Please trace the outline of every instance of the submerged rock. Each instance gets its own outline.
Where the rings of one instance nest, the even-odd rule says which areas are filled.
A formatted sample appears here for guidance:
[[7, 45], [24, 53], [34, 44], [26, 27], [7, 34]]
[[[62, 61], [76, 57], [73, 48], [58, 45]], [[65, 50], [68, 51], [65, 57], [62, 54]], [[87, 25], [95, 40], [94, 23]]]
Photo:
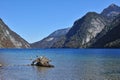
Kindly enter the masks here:
[[48, 63], [52, 61], [47, 58], [43, 56], [40, 57], [39, 57], [33, 61], [32, 60], [32, 64], [30, 65], [35, 66], [48, 67], [54, 67], [54, 66]]

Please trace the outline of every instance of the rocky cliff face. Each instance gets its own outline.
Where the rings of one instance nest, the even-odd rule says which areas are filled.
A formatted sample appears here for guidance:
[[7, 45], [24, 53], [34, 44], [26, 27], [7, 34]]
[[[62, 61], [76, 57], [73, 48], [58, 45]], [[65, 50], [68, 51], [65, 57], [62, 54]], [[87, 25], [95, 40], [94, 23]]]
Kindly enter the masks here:
[[28, 42], [23, 39], [18, 35], [14, 32], [8, 28], [8, 27], [2, 20], [1, 18], [0, 20], [0, 48], [29, 48], [30, 46]]
[[[120, 14], [120, 7], [114, 4], [111, 4], [110, 6], [103, 10], [104, 11], [100, 14], [103, 16], [107, 19], [108, 23], [102, 31], [92, 40], [87, 44], [87, 47], [91, 47], [91, 46], [93, 43], [95, 48], [95, 43], [96, 45], [97, 48], [98, 46], [96, 43], [97, 42], [98, 44], [99, 39], [101, 38], [109, 32], [113, 27], [119, 23], [118, 15]], [[102, 45], [101, 47], [103, 47]], [[112, 38], [112, 37], [111, 36], [111, 38]], [[106, 38], [106, 40], [107, 40], [107, 39]], [[100, 44], [101, 44], [101, 43], [100, 42]]]
[[104, 48], [102, 47], [109, 48], [120, 48], [120, 33], [119, 35], [120, 29], [120, 15], [115, 19], [114, 19], [110, 26], [107, 27], [110, 27], [108, 31], [105, 33], [107, 34], [105, 34], [95, 42], [92, 46], [92, 47], [97, 48]]
[[107, 23], [107, 20], [106, 22], [105, 18], [98, 14], [94, 12], [90, 12], [88, 13], [83, 17], [80, 19], [76, 21], [75, 22], [73, 26], [68, 33], [67, 33], [65, 42], [64, 47], [68, 47], [81, 48], [85, 46], [90, 40], [96, 37], [96, 35], [102, 31]]
[[71, 28], [67, 28], [65, 29], [61, 29], [54, 32], [47, 37], [37, 42], [31, 44], [31, 47], [34, 48], [50, 48], [54, 45], [53, 44], [60, 40], [64, 38], [66, 34], [70, 29]]

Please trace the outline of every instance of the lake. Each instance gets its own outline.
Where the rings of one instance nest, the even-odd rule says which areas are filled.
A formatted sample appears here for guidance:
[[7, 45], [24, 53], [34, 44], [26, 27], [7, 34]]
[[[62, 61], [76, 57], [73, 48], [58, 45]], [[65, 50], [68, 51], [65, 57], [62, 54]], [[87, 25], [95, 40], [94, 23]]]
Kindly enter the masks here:
[[[120, 80], [120, 49], [0, 49], [0, 63], [4, 64], [3, 65], [3, 67], [0, 67], [0, 80]], [[31, 65], [32, 59], [33, 61], [36, 57], [37, 56], [45, 56], [52, 60], [51, 64], [55, 66], [54, 68], [39, 67], [33, 66], [29, 66], [30, 63]]]

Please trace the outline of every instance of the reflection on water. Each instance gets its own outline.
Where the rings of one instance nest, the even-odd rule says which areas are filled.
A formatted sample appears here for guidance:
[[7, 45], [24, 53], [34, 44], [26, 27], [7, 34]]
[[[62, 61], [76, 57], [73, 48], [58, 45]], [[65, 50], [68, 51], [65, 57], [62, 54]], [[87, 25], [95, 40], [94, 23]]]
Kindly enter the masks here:
[[[4, 66], [0, 68], [0, 80], [120, 80], [120, 50], [114, 50], [98, 49], [100, 50], [92, 49], [43, 49], [37, 50], [32, 49], [30, 50], [0, 50], [0, 63], [3, 63], [4, 65]], [[29, 65], [35, 57], [36, 55], [41, 56], [39, 55], [43, 55], [49, 58], [53, 61], [51, 64], [55, 65], [55, 68], [50, 68], [31, 66]]]

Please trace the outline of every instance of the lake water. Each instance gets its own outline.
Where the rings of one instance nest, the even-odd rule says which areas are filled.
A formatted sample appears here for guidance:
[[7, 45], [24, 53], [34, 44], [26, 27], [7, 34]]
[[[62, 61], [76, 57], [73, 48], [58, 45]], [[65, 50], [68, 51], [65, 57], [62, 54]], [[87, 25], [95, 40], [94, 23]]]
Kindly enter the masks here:
[[[1, 63], [5, 66], [1, 67], [0, 68], [0, 80], [120, 80], [120, 49], [0, 49], [0, 63]], [[40, 67], [32, 66], [28, 66], [28, 64], [31, 64], [32, 60], [33, 60], [37, 57], [35, 56], [45, 56], [52, 60], [51, 64], [52, 64], [56, 67], [52, 68]]]

